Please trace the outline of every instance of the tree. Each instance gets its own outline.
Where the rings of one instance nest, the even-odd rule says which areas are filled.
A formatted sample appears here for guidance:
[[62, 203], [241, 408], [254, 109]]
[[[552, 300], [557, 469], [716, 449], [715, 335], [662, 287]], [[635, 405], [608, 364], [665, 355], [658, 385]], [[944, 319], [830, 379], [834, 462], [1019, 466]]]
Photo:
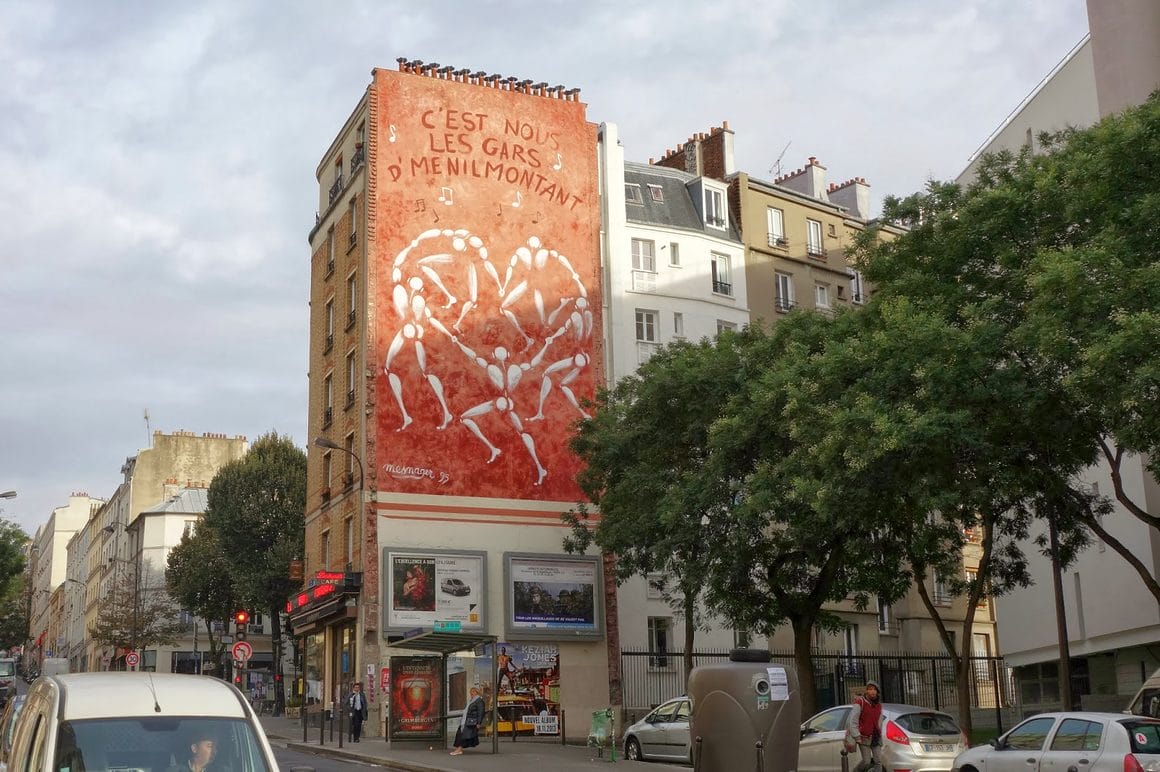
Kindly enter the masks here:
[[271, 432], [255, 441], [245, 456], [222, 467], [211, 481], [203, 524], [217, 533], [226, 555], [239, 599], [268, 611], [272, 625], [271, 635], [275, 673], [275, 714], [280, 716], [284, 708], [282, 613], [287, 599], [302, 583], [289, 578], [289, 563], [304, 553], [304, 516], [306, 500], [306, 454], [288, 438]]
[[702, 469], [708, 454], [707, 431], [729, 395], [737, 389], [737, 342], [746, 339], [744, 334], [722, 336], [715, 345], [706, 340], [696, 344], [679, 341], [660, 350], [633, 375], [627, 376], [611, 389], [600, 392], [593, 418], [580, 424], [571, 447], [586, 464], [577, 479], [588, 500], [599, 508], [600, 518], [594, 522], [585, 507], [564, 515], [564, 521], [572, 527], [572, 534], [565, 542], [565, 550], [582, 553], [594, 542], [604, 553], [615, 555], [614, 577], [617, 585], [632, 576], [660, 572], [675, 579], [674, 588], [662, 588], [667, 599], [684, 619], [684, 673], [691, 672], [699, 600], [704, 580], [708, 540], [702, 526], [709, 488], [722, 495], [726, 481], [705, 479]]
[[214, 633], [214, 622], [221, 622], [223, 630], [227, 629], [228, 619], [238, 608], [239, 604], [230, 570], [230, 564], [216, 532], [203, 524], [193, 535], [184, 534], [180, 543], [169, 553], [166, 581], [170, 593], [182, 606], [204, 621], [207, 635], [209, 658], [212, 667], [217, 669], [222, 661], [225, 650], [224, 635]]
[[4, 518], [0, 518], [0, 610], [0, 648], [9, 649], [26, 641], [29, 627], [27, 591], [27, 562], [25, 558], [25, 547], [29, 540], [27, 534], [16, 524]]
[[139, 579], [130, 571], [117, 572], [109, 588], [109, 593], [100, 603], [96, 622], [89, 628], [89, 636], [96, 644], [113, 648], [118, 658], [125, 652], [156, 646], [172, 645], [179, 640], [184, 628], [178, 617], [178, 610], [170, 597], [160, 576], [145, 570]]

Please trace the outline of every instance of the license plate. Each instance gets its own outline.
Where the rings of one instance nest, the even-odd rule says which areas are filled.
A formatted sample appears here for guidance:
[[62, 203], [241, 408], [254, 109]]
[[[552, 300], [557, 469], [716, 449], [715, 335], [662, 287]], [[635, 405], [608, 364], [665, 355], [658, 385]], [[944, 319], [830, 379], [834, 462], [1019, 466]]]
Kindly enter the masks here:
[[924, 751], [931, 753], [949, 753], [953, 751], [955, 746], [950, 744], [923, 744]]

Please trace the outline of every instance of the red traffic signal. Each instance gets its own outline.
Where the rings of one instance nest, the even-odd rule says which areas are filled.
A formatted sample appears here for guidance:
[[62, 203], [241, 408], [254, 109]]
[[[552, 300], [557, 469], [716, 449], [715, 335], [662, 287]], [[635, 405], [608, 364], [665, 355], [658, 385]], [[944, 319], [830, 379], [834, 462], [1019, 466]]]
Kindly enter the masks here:
[[275, 674], [274, 679], [275, 682], [279, 682], [283, 679], [282, 678], [281, 674]]
[[244, 610], [239, 610], [234, 613], [233, 617], [235, 622], [239, 624], [246, 624], [249, 620], [250, 616], [248, 612]]

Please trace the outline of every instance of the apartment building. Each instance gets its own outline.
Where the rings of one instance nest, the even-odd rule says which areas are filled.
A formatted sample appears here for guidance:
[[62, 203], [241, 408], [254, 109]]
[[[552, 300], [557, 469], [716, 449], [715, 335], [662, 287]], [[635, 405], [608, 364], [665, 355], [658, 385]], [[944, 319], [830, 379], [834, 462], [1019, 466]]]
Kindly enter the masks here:
[[[1141, 102], [1160, 86], [1160, 4], [1146, 0], [1087, 0], [1089, 32], [985, 140], [956, 181], [966, 185], [975, 178], [979, 159], [984, 153], [1029, 147], [1035, 152], [1040, 132], [1089, 126], [1101, 118]], [[1072, 693], [1085, 709], [1121, 711], [1145, 679], [1160, 665], [1160, 610], [1132, 568], [1098, 539], [1065, 572], [1062, 583], [1072, 674]], [[1050, 562], [1030, 540], [1024, 546], [1034, 584], [995, 599], [1004, 659], [1014, 667], [1021, 706], [1026, 713], [1062, 708], [1053, 574]], [[1135, 518], [1116, 501], [1114, 512], [1103, 521], [1108, 531], [1148, 567], [1160, 566], [1160, 540], [1155, 529]], [[1160, 512], [1160, 484], [1148, 469], [1148, 459], [1129, 455], [1120, 468], [1126, 493], [1147, 512]], [[1114, 489], [1109, 465], [1103, 462], [1086, 471], [1081, 480], [1095, 492], [1110, 495]]]
[[[379, 69], [317, 165], [318, 213], [309, 235], [311, 260], [308, 490], [304, 591], [290, 602], [291, 626], [305, 649], [304, 695], [309, 706], [328, 703], [356, 680], [363, 681], [372, 713], [366, 732], [399, 740], [437, 732], [435, 715], [386, 727], [386, 716], [403, 716], [404, 708], [383, 709], [392, 685], [419, 679], [433, 690], [452, 689], [447, 705], [462, 704], [468, 683], [482, 682], [489, 672], [475, 646], [497, 642], [546, 662], [541, 697], [578, 716], [607, 705], [607, 653], [603, 631], [603, 573], [598, 557], [564, 555], [562, 513], [581, 499], [573, 478], [578, 464], [567, 448], [567, 431], [603, 378], [599, 192], [597, 187], [596, 126], [588, 122], [577, 90], [403, 59], [397, 71]], [[466, 650], [444, 671], [433, 635], [437, 627], [445, 645]]]

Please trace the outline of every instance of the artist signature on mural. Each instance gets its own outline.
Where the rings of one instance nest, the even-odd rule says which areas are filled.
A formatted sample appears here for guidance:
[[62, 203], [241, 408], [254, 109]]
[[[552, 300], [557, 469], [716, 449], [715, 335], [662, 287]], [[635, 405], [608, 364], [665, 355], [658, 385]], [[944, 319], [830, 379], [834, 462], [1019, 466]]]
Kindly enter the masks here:
[[440, 485], [446, 484], [451, 479], [449, 473], [435, 470], [425, 467], [391, 463], [384, 465], [384, 470], [393, 477], [397, 479], [419, 480], [428, 479]]

